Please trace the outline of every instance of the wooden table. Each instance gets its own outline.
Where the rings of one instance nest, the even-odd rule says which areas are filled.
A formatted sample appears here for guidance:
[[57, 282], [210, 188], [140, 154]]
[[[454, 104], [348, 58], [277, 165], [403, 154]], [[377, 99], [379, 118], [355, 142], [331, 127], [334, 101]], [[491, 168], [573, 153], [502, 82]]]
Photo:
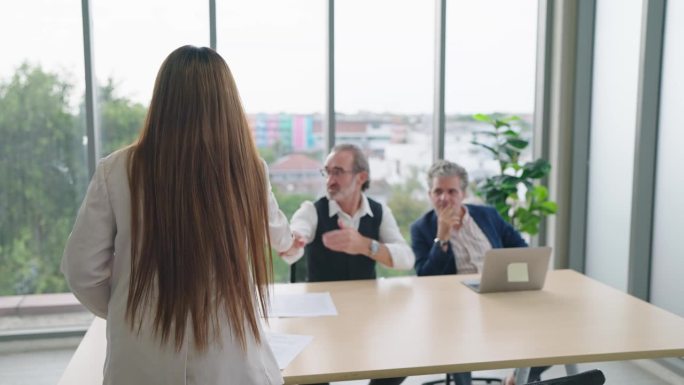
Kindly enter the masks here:
[[[460, 275], [429, 277], [407, 277], [361, 281], [276, 285], [275, 290], [280, 293], [330, 292], [339, 314], [335, 317], [271, 319], [270, 328], [277, 332], [312, 335], [314, 339], [283, 372], [286, 384], [301, 384], [322, 382], [559, 364], [684, 356], [684, 319], [570, 270], [550, 271], [543, 291], [477, 294], [459, 282], [474, 276]], [[59, 384], [101, 384], [105, 348], [104, 321], [96, 320], [84, 338]]]

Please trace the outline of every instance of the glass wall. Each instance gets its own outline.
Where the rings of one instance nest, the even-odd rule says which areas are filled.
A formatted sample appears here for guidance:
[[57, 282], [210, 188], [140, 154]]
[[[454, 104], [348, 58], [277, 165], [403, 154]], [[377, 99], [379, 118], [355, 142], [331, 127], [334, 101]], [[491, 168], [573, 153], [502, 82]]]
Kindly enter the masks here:
[[[445, 106], [446, 116], [445, 141], [445, 158], [465, 167], [471, 179], [471, 189], [468, 193], [467, 201], [476, 202], [482, 201], [476, 194], [478, 185], [484, 178], [503, 172], [491, 152], [470, 142], [474, 140], [492, 146], [492, 137], [478, 133], [494, 131], [492, 126], [473, 119], [473, 113], [494, 114], [498, 117], [517, 116], [522, 118], [512, 126], [523, 137], [531, 142], [522, 153], [521, 163], [531, 161], [532, 123], [534, 112], [537, 18], [537, 0], [511, 1], [502, 0], [470, 1], [447, 1]], [[505, 171], [508, 175], [516, 172], [509, 168]]]
[[684, 245], [680, 239], [683, 227], [681, 222], [684, 217], [684, 178], [680, 165], [684, 164], [684, 153], [681, 149], [681, 143], [684, 143], [684, 134], [680, 116], [684, 90], [684, 3], [680, 1], [669, 1], [667, 5], [665, 27], [659, 125], [653, 236], [652, 253], [651, 288], [650, 298], [653, 303], [684, 317], [684, 284], [682, 280], [684, 273]]
[[[335, 143], [353, 143], [359, 145], [369, 157], [371, 182], [367, 195], [386, 204], [392, 211], [405, 238], [409, 241], [409, 227], [428, 207], [423, 178], [432, 158], [432, 127], [435, 14], [434, 2], [415, 0], [384, 0], [380, 1], [346, 0], [335, 3], [335, 76], [336, 124]], [[381, 276], [405, 274], [402, 272], [380, 269]]]
[[[519, 115], [530, 123], [534, 107], [537, 19], [537, 0], [514, 1], [498, 0], [473, 1], [460, 0], [447, 3], [446, 50], [446, 97], [445, 109], [450, 118], [467, 117], [476, 113], [498, 113]], [[457, 136], [452, 127], [452, 138]]]
[[0, 296], [34, 293], [69, 291], [59, 269], [63, 248], [85, 190], [87, 179], [84, 139], [84, 120], [81, 109], [84, 91], [81, 2], [77, 0], [57, 0], [34, 2], [13, 2], [0, 5], [0, 34], [3, 38], [3, 51], [0, 66], [0, 289]]
[[641, 26], [642, 2], [638, 0], [597, 0], [596, 11], [590, 149], [586, 245], [586, 274], [622, 290], [626, 290], [628, 265], [633, 171], [638, 77], [639, 49]]
[[98, 86], [98, 110], [100, 114], [100, 133], [102, 156], [132, 142], [137, 136], [150, 100], [157, 72], [163, 61], [174, 49], [187, 44], [205, 46], [209, 45], [208, 7], [206, 3], [188, 0], [153, 0], [142, 2], [130, 0], [123, 0], [115, 2], [91, 1], [92, 13], [94, 60]]
[[[67, 291], [58, 266], [62, 249], [88, 181], [85, 159], [83, 37], [81, 27], [81, 2], [72, 0], [2, 5], [0, 30], [7, 39], [7, 50], [0, 65], [1, 94], [2, 177], [11, 182], [0, 191], [0, 270], [3, 294]], [[362, 2], [351, 0], [335, 3], [335, 25], [336, 143], [355, 142], [367, 151], [371, 164], [372, 187], [368, 194], [390, 205], [407, 239], [409, 224], [429, 207], [424, 176], [432, 158], [432, 118], [434, 77], [435, 3], [416, 0]], [[314, 0], [259, 0], [255, 2], [219, 2], [217, 10], [217, 46], [234, 73], [260, 151], [269, 164], [273, 186], [283, 210], [289, 217], [304, 199], [314, 199], [324, 192], [324, 182], [319, 173], [326, 152], [322, 124], [325, 97], [326, 3]], [[531, 116], [534, 84], [534, 49], [536, 29], [536, 1], [528, 0], [511, 5], [504, 1], [488, 1], [483, 4], [461, 1], [448, 3], [447, 50], [447, 155], [467, 153], [469, 158], [455, 158], [476, 173], [487, 168], [487, 161], [469, 148], [468, 116], [475, 112], [500, 112]], [[207, 45], [209, 40], [208, 4], [189, 0], [151, 1], [140, 4], [126, 0], [117, 3], [91, 2], [93, 51], [98, 96], [97, 107], [103, 156], [135, 140], [146, 112], [158, 67], [172, 50], [184, 44]], [[277, 279], [286, 280], [286, 267], [279, 263]], [[35, 100], [51, 105], [17, 103], [17, 100]]]
[[[235, 78], [260, 152], [269, 165], [270, 176], [273, 188], [282, 210], [290, 218], [303, 200], [312, 200], [324, 191], [324, 182], [320, 173], [325, 145], [322, 127], [322, 115], [325, 99], [325, 41], [327, 23], [325, 2], [313, 0], [260, 0], [252, 2], [239, 1], [217, 2], [217, 48], [228, 63]], [[275, 277], [278, 282], [289, 281], [289, 268], [281, 259], [275, 257]]]

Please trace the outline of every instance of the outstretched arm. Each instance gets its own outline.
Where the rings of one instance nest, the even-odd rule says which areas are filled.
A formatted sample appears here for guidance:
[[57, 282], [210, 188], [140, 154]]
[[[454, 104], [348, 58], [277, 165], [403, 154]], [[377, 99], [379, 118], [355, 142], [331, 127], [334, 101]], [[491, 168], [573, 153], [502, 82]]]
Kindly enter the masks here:
[[304, 253], [304, 247], [313, 240], [318, 223], [317, 222], [318, 219], [316, 209], [313, 203], [309, 201], [305, 201], [301, 205], [299, 209], [293, 214], [290, 225], [293, 236], [293, 242], [290, 248], [279, 253], [279, 254], [287, 264], [293, 264], [303, 257]]

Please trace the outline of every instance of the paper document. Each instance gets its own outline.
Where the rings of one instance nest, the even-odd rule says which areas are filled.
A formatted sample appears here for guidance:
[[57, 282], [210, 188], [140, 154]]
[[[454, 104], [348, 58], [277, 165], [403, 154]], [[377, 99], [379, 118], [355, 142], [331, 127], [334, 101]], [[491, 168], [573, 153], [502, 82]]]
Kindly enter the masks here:
[[266, 334], [267, 341], [273, 352], [279, 367], [281, 370], [286, 368], [293, 359], [310, 343], [314, 336], [304, 335], [299, 335], [276, 333], [270, 332]]
[[269, 317], [306, 317], [329, 316], [334, 316], [338, 314], [329, 292], [323, 292], [321, 293], [287, 294], [276, 294], [272, 296], [269, 308]]

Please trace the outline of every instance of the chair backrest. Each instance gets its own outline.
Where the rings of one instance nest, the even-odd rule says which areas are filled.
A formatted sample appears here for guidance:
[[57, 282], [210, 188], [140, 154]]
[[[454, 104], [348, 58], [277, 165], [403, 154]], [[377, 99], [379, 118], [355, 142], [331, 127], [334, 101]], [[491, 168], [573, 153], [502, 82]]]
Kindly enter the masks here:
[[307, 271], [307, 262], [305, 256], [290, 266], [290, 283], [303, 282], [308, 282]]
[[599, 369], [594, 369], [587, 371], [581, 373], [564, 377], [529, 383], [525, 385], [603, 385], [605, 382], [605, 376]]

